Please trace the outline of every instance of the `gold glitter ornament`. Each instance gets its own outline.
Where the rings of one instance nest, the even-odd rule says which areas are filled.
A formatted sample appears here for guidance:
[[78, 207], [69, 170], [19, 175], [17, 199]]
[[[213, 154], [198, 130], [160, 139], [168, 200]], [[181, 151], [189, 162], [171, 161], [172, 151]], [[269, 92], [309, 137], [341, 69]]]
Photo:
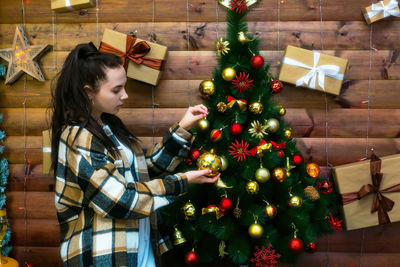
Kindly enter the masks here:
[[259, 186], [257, 182], [255, 181], [249, 181], [246, 185], [246, 192], [250, 194], [257, 194], [259, 190]]
[[197, 162], [197, 166], [199, 170], [209, 169], [213, 172], [206, 176], [210, 177], [214, 176], [218, 174], [222, 164], [221, 159], [215, 154], [213, 149], [211, 149], [210, 152], [203, 153], [198, 159]]
[[290, 141], [293, 137], [293, 134], [292, 129], [288, 128], [290, 129], [285, 129], [284, 134], [284, 136], [288, 138]]
[[251, 122], [251, 127], [248, 131], [251, 135], [252, 137], [256, 138], [260, 138], [260, 139], [264, 137], [264, 135], [267, 135], [266, 128], [266, 126], [261, 124], [259, 121], [255, 120], [256, 121]]
[[318, 191], [315, 187], [310, 185], [311, 186], [307, 186], [304, 190], [304, 193], [306, 197], [307, 197], [313, 201], [315, 201], [319, 199], [320, 197], [320, 195]]
[[199, 86], [199, 91], [202, 96], [203, 97], [207, 99], [211, 98], [209, 97], [215, 94], [215, 87], [214, 83], [210, 80], [205, 80], [201, 82]]
[[285, 181], [286, 177], [286, 170], [282, 168], [277, 167], [277, 168], [274, 169], [272, 173], [273, 178], [277, 181], [281, 183]]
[[193, 220], [195, 217], [196, 210], [194, 206], [191, 202], [187, 202], [182, 208], [182, 210], [185, 216], [185, 220]]
[[301, 197], [297, 196], [291, 196], [291, 197], [288, 204], [290, 205], [288, 206], [295, 207], [301, 207], [303, 203], [303, 199], [302, 201]]
[[226, 81], [231, 81], [235, 78], [236, 74], [236, 72], [234, 68], [228, 67], [223, 70], [221, 76], [222, 74], [222, 78]]
[[308, 163], [306, 166], [306, 170], [309, 176], [313, 178], [317, 178], [318, 177], [320, 173], [320, 169], [318, 165], [315, 163]]
[[223, 113], [227, 110], [227, 104], [223, 102], [219, 102], [217, 105], [217, 108], [218, 112]]
[[222, 37], [219, 39], [220, 40], [216, 42], [216, 48], [218, 57], [219, 56], [227, 54], [230, 49], [228, 46], [229, 46], [229, 41], [224, 41]]
[[283, 104], [278, 104], [276, 107], [280, 116], [284, 116], [286, 113], [286, 109], [281, 105]]
[[249, 109], [250, 112], [257, 115], [261, 114], [263, 110], [263, 105], [259, 102], [254, 102], [250, 104]]
[[178, 245], [182, 244], [186, 242], [186, 240], [183, 235], [181, 231], [175, 226], [173, 236], [173, 241], [174, 239], [173, 243], [175, 246]]

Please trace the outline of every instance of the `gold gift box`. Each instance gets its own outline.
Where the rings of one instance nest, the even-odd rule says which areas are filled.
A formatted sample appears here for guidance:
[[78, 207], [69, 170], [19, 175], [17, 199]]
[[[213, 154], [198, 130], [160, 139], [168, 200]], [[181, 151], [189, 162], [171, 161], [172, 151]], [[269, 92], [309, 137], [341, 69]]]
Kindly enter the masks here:
[[[372, 5], [362, 9], [363, 14], [365, 19], [368, 24], [370, 24], [385, 18], [390, 16], [384, 16], [384, 11], [380, 12], [374, 16], [370, 17], [369, 18], [368, 13], [372, 11]], [[384, 0], [383, 2], [386, 7], [391, 1], [392, 0]], [[394, 10], [400, 11], [398, 5]], [[381, 5], [381, 3], [379, 1], [377, 4]]]
[[[285, 82], [292, 84], [296, 84], [296, 81], [307, 74], [310, 70], [306, 68], [291, 65], [284, 63], [284, 60], [282, 60], [281, 69], [280, 68], [279, 79], [280, 81]], [[300, 48], [288, 45], [285, 50], [284, 57], [292, 59], [311, 67], [314, 66], [314, 52], [310, 50]], [[348, 60], [333, 56], [326, 55], [321, 53], [317, 66], [317, 67], [325, 65], [335, 65], [340, 68], [339, 73], [344, 74], [347, 68]], [[331, 94], [339, 95], [342, 85], [343, 80], [339, 80], [325, 75], [324, 84], [324, 90], [318, 84], [318, 76], [317, 78], [316, 86], [315, 90], [324, 91]], [[314, 89], [304, 84], [303, 83], [302, 87]]]
[[[338, 190], [340, 194], [350, 193], [359, 191], [363, 185], [372, 183], [370, 168], [370, 160], [360, 162], [352, 163], [335, 167], [333, 170], [334, 179]], [[356, 229], [379, 225], [378, 216], [378, 211], [371, 213], [371, 209], [374, 197], [374, 193], [372, 193], [359, 200], [356, 200], [343, 206], [344, 224], [347, 230], [351, 230]], [[382, 161], [381, 172], [383, 176], [381, 184], [379, 188], [381, 190], [389, 188], [400, 183], [400, 154], [388, 156], [380, 158]], [[387, 213], [391, 221], [391, 222], [400, 221], [400, 192], [381, 193], [395, 202], [392, 210]]]
[[[127, 76], [130, 78], [154, 85], [157, 85], [163, 71], [154, 69], [143, 64], [137, 64], [129, 60], [129, 64], [127, 70]], [[126, 43], [127, 35], [119, 32], [108, 29], [105, 29], [104, 34], [103, 32], [102, 42], [106, 43], [121, 51], [126, 51]], [[163, 60], [164, 62], [166, 59], [168, 50], [166, 46], [164, 46], [137, 38], [135, 44], [139, 42], [144, 41], [150, 46], [150, 51], [145, 57]]]
[[51, 8], [53, 11], [60, 12], [65, 12], [72, 11], [80, 9], [93, 7], [95, 6], [94, 1], [95, 0], [51, 0]]
[[42, 132], [42, 144], [43, 148], [42, 153], [43, 157], [42, 164], [42, 173], [45, 174], [50, 174], [51, 170], [52, 172], [51, 163], [51, 134], [50, 130], [46, 130]]

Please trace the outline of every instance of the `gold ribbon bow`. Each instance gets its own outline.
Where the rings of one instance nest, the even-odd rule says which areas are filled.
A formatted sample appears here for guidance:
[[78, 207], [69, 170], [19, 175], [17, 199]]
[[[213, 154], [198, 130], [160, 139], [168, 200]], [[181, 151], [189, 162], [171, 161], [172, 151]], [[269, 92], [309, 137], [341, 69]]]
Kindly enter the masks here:
[[228, 102], [227, 106], [230, 110], [233, 106], [233, 105], [237, 103], [239, 107], [240, 111], [242, 111], [243, 112], [247, 110], [247, 101], [244, 99], [235, 99], [234, 97], [230, 96], [227, 97], [227, 102]]

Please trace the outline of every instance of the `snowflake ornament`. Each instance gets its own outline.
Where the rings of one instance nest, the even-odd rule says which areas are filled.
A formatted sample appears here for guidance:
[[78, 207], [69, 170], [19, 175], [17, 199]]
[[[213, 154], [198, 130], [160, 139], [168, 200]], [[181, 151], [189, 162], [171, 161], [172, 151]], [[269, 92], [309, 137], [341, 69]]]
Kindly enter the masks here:
[[273, 250], [271, 244], [268, 244], [268, 246], [266, 249], [263, 245], [260, 250], [257, 245], [256, 248], [256, 252], [253, 253], [254, 257], [250, 261], [255, 263], [255, 267], [274, 267], [277, 262], [279, 261], [275, 260], [281, 257], [281, 255], [279, 254], [275, 254], [275, 250]]

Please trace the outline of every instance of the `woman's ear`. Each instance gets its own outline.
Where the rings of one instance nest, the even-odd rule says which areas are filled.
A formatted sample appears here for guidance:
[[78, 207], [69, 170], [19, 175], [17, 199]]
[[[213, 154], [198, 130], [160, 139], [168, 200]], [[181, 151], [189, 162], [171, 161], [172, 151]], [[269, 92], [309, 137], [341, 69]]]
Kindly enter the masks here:
[[91, 101], [94, 97], [94, 92], [91, 86], [87, 85], [86, 85], [83, 87], [89, 98]]

